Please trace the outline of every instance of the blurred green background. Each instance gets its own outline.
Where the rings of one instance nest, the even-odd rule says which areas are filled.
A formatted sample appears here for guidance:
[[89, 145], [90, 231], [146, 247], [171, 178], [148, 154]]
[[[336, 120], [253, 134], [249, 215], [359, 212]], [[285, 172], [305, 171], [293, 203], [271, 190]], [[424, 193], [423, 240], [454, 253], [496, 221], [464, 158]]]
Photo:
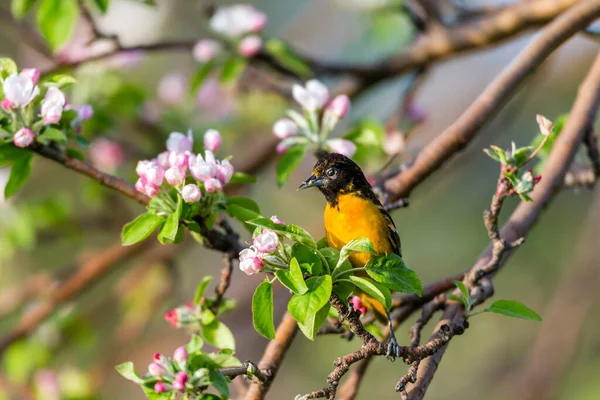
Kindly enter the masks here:
[[[533, 371], [555, 360], [556, 353], [567, 353], [563, 370], [543, 386], [551, 388], [548, 398], [578, 400], [600, 398], [600, 340], [599, 275], [579, 273], [600, 268], [598, 237], [585, 228], [600, 223], [589, 211], [599, 204], [587, 189], [562, 191], [495, 282], [496, 297], [519, 300], [540, 313], [546, 322], [536, 323], [486, 314], [475, 317], [468, 332], [452, 341], [426, 397], [430, 399], [524, 399], [533, 358], [540, 364]], [[204, 275], [220, 276], [221, 256], [190, 241], [177, 249], [175, 258], [164, 263], [141, 258], [119, 265], [80, 297], [64, 306], [30, 338], [17, 342], [5, 353], [0, 365], [0, 399], [46, 398], [35, 390], [57, 383], [64, 399], [143, 399], [140, 389], [117, 375], [112, 366], [130, 359], [143, 371], [155, 352], [169, 353], [189, 339], [185, 331], [172, 329], [163, 319], [163, 313], [192, 298], [197, 284]], [[509, 148], [511, 140], [525, 146], [537, 133], [535, 114], [540, 113], [551, 119], [568, 112], [578, 87], [599, 48], [594, 39], [581, 36], [570, 41], [540, 66], [499, 114], [493, 117], [474, 142], [412, 193], [410, 206], [392, 213], [402, 239], [405, 261], [427, 283], [468, 268], [489, 242], [481, 218], [495, 188], [497, 165], [480, 150], [492, 144]], [[177, 72], [190, 82], [197, 65], [185, 50], [141, 55], [140, 63], [112, 66], [107, 63], [80, 68], [76, 75], [80, 83], [71, 94], [73, 102], [94, 104], [96, 114], [83, 133], [90, 140], [105, 135], [125, 148], [125, 161], [115, 173], [133, 183], [135, 160], [156, 155], [170, 131], [193, 129], [198, 139], [207, 127], [216, 127], [224, 135], [224, 154], [233, 154], [233, 165], [248, 158], [271, 133], [272, 122], [282, 116], [287, 102], [276, 95], [250, 89], [212, 87], [219, 95], [206, 102], [192, 97], [176, 105], [162, 105], [156, 90], [163, 75]], [[5, 336], [51, 282], [67, 276], [79, 263], [119, 240], [120, 227], [141, 210], [134, 204], [49, 161], [36, 159], [32, 180], [16, 198], [0, 203], [0, 337]], [[268, 0], [251, 2], [269, 15], [266, 36], [281, 37], [303, 52], [322, 59], [352, 62], [372, 62], [409, 46], [416, 36], [408, 18], [400, 12], [368, 10], [349, 0]], [[414, 101], [429, 114], [425, 124], [409, 138], [400, 161], [407, 161], [459, 116], [484, 88], [533, 37], [534, 31], [490, 49], [462, 55], [432, 66]], [[187, 0], [160, 0], [157, 9], [126, 0], [114, 2], [99, 26], [120, 35], [124, 44], [150, 43], [167, 38], [201, 38], [207, 27], [199, 2]], [[334, 359], [358, 348], [357, 341], [346, 342], [334, 335], [318, 338], [312, 343], [298, 335], [267, 398], [286, 399], [324, 387]], [[259, 183], [248, 188], [247, 194], [259, 203], [264, 214], [302, 225], [316, 237], [323, 237], [322, 216], [324, 201], [318, 192], [296, 192], [296, 186], [308, 173], [315, 160], [310, 155], [281, 190], [275, 185], [274, 161], [259, 173]], [[249, 299], [261, 276], [248, 277], [236, 269], [228, 296], [239, 300], [238, 308], [223, 319], [236, 335], [238, 358], [258, 361], [267, 341], [253, 331]], [[380, 84], [355, 100], [346, 126], [367, 117], [383, 123], [400, 101], [411, 74]], [[392, 388], [407, 366], [378, 359], [372, 363], [357, 399], [398, 398]], [[48, 61], [31, 50], [5, 18], [10, 2], [1, 0], [4, 24], [0, 30], [0, 55], [15, 58], [20, 67], [48, 67]], [[578, 306], [587, 305], [578, 320], [550, 318], [550, 301], [563, 294], [576, 293], [586, 299], [561, 305], [570, 316], [577, 316]], [[544, 337], [571, 331], [576, 333], [571, 345], [548, 349], [540, 354], [532, 352]], [[280, 289], [276, 295], [276, 323], [284, 310], [288, 293]], [[381, 154], [363, 165], [372, 173], [382, 166], [386, 158]], [[416, 316], [398, 330], [400, 343], [408, 343], [407, 329]], [[516, 199], [510, 199], [502, 213], [505, 218], [516, 205]], [[546, 398], [540, 392], [530, 398]], [[7, 171], [0, 170], [2, 183]]]

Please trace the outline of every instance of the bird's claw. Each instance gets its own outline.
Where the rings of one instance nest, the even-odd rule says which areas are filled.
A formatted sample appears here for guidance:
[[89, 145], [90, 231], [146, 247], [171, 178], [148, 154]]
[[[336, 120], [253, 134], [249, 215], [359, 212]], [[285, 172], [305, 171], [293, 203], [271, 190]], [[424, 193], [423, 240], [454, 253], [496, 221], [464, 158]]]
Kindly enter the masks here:
[[392, 362], [394, 362], [396, 358], [401, 356], [401, 349], [395, 337], [391, 337], [389, 343], [388, 341], [387, 347], [386, 358]]

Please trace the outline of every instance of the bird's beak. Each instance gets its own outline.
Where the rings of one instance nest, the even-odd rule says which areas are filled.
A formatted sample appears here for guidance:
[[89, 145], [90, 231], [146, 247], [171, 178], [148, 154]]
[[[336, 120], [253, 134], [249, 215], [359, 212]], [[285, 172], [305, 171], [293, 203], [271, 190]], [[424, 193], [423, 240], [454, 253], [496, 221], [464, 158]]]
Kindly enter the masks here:
[[313, 174], [298, 187], [298, 190], [304, 189], [312, 187], [317, 187], [322, 185], [323, 183], [323, 179], [317, 179], [317, 177]]

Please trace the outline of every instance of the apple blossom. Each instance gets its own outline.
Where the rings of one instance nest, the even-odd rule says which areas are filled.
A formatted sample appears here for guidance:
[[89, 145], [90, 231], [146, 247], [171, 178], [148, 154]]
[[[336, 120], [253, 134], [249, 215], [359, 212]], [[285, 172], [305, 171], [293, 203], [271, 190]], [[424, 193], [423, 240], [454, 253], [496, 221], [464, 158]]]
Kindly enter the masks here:
[[218, 33], [230, 37], [238, 37], [251, 32], [258, 32], [262, 30], [266, 24], [267, 18], [265, 14], [250, 5], [241, 4], [218, 8], [210, 20], [210, 25], [213, 30]]
[[251, 247], [241, 251], [239, 255], [239, 267], [242, 271], [248, 275], [256, 274], [263, 268], [264, 264], [259, 254], [255, 248]]
[[276, 250], [279, 243], [279, 239], [278, 235], [274, 232], [270, 230], [264, 230], [263, 232], [254, 238], [253, 243], [254, 247], [261, 253], [271, 253]]
[[217, 41], [210, 39], [204, 39], [197, 42], [193, 49], [193, 56], [195, 60], [201, 63], [206, 63], [214, 59], [221, 50], [221, 45]]
[[197, 185], [193, 184], [187, 184], [182, 190], [182, 196], [185, 202], [188, 203], [192, 203], [196, 202], [200, 200], [202, 195], [200, 188]]
[[20, 107], [26, 107], [39, 93], [39, 89], [34, 80], [35, 76], [30, 72], [25, 70], [20, 73], [14, 73], [6, 78], [3, 84], [3, 88], [5, 97], [13, 106]]
[[256, 35], [250, 35], [241, 40], [238, 46], [238, 50], [240, 54], [246, 57], [251, 57], [259, 53], [263, 45], [263, 41], [260, 36]]
[[327, 112], [334, 116], [338, 119], [344, 118], [347, 114], [350, 108], [350, 98], [346, 95], [338, 95], [328, 104], [327, 108]]
[[61, 90], [56, 87], [50, 87], [47, 92], [42, 102], [41, 109], [41, 113], [43, 120], [45, 124], [55, 124], [59, 122], [61, 118], [64, 106], [66, 102], [65, 96]]
[[174, 352], [173, 359], [179, 363], [182, 364], [186, 363], [188, 359], [188, 353], [185, 347], [179, 346]]
[[231, 179], [234, 173], [234, 168], [228, 160], [222, 160], [218, 166], [217, 164], [217, 169], [216, 176], [219, 181], [224, 185], [228, 183]]
[[157, 393], [162, 393], [167, 391], [168, 389], [167, 385], [163, 382], [159, 382], [161, 381], [157, 382], [156, 382], [154, 386], [154, 391]]
[[184, 75], [179, 73], [170, 73], [161, 78], [158, 84], [157, 90], [158, 98], [163, 104], [174, 105], [179, 103], [185, 99], [187, 92], [187, 81]]
[[186, 174], [181, 168], [175, 166], [166, 170], [164, 174], [165, 179], [170, 185], [174, 186], [178, 186], [184, 183], [185, 182]]
[[155, 377], [159, 377], [163, 376], [166, 370], [164, 366], [157, 362], [153, 362], [149, 364], [148, 368], [149, 374]]
[[298, 132], [298, 127], [291, 119], [283, 118], [275, 123], [273, 127], [273, 132], [275, 136], [281, 139], [285, 139], [292, 136], [296, 135]]
[[32, 143], [35, 138], [35, 133], [27, 128], [22, 128], [14, 134], [13, 138], [13, 142], [15, 146], [22, 148], [28, 147]]
[[331, 139], [327, 140], [326, 145], [330, 148], [332, 152], [341, 154], [347, 157], [352, 157], [355, 153], [357, 149], [355, 144], [352, 141], [343, 139], [335, 138], [337, 139]]
[[212, 178], [205, 181], [204, 180], [204, 185], [207, 192], [210, 193], [216, 193], [221, 191], [222, 189], [222, 185], [221, 183], [218, 179]]
[[270, 220], [277, 224], [280, 224], [285, 225], [285, 222], [277, 217], [277, 216], [273, 215], [275, 216], [271, 216]]
[[172, 132], [166, 142], [166, 146], [168, 151], [174, 152], [181, 152], [192, 151], [193, 141], [193, 137], [190, 129], [186, 135], [180, 132]]
[[221, 144], [222, 140], [221, 136], [218, 131], [213, 129], [210, 129], [205, 132], [203, 140], [205, 149], [215, 153], [219, 148]]
[[309, 80], [304, 87], [298, 84], [294, 84], [292, 88], [292, 94], [295, 100], [304, 108], [309, 111], [315, 111], [322, 108], [326, 103], [329, 97], [329, 92], [326, 86], [317, 80]]
[[104, 138], [99, 138], [92, 142], [90, 146], [90, 158], [94, 166], [101, 170], [110, 171], [114, 171], [123, 163], [125, 156], [122, 146], [120, 144]]

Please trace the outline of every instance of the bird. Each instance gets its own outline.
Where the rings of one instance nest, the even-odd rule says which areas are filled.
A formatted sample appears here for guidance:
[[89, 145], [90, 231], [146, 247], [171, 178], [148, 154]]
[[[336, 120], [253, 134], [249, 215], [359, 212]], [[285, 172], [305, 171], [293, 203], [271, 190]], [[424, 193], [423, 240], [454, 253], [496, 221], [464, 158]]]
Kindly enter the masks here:
[[[348, 157], [337, 153], [329, 153], [318, 159], [309, 177], [299, 186], [298, 190], [314, 187], [318, 188], [327, 200], [324, 215], [324, 222], [328, 246], [339, 250], [351, 240], [365, 237], [369, 239], [378, 254], [387, 254], [394, 253], [401, 257], [402, 255], [400, 238], [394, 222], [390, 215], [378, 199], [360, 167]], [[383, 304], [357, 289], [354, 291], [361, 299], [366, 307], [371, 310], [379, 321], [390, 324], [390, 340], [388, 344], [388, 358], [393, 358], [399, 351], [399, 346], [394, 334], [389, 313]], [[348, 259], [354, 268], [363, 268], [373, 255], [365, 252], [353, 252]]]

